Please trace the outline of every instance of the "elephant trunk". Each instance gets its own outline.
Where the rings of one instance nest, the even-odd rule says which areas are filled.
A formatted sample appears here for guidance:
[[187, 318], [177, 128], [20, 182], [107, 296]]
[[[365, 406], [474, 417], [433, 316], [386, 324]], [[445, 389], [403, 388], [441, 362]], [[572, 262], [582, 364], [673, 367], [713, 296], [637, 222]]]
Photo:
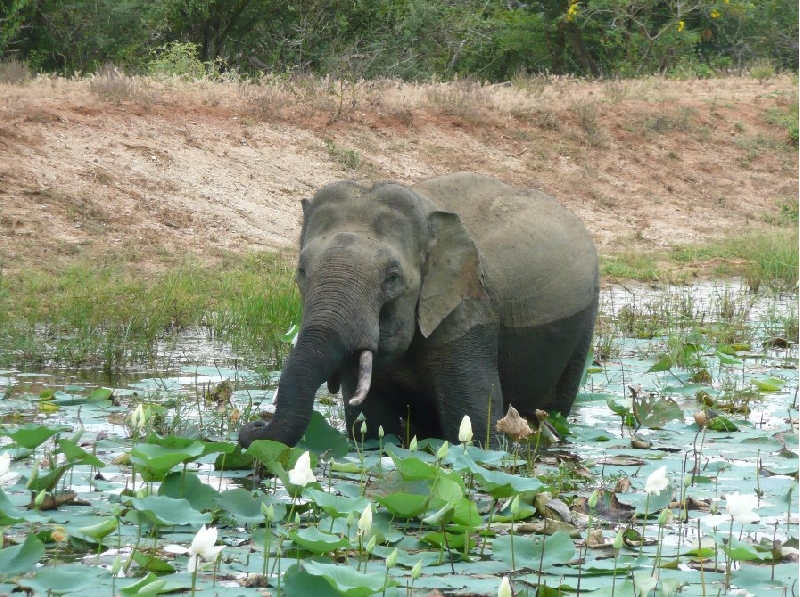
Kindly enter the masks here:
[[288, 358], [282, 373], [277, 392], [275, 414], [268, 424], [262, 420], [253, 421], [241, 426], [239, 433], [239, 444], [246, 449], [253, 441], [266, 439], [280, 442], [293, 447], [303, 436], [311, 418], [316, 391], [326, 378], [326, 373], [334, 370], [335, 366], [329, 357], [304, 348], [300, 340]]
[[[334, 386], [350, 356], [358, 355], [358, 379], [355, 392], [348, 404], [360, 404], [368, 394], [371, 378], [373, 353], [377, 348], [377, 313], [374, 325], [367, 325], [363, 313], [358, 315], [348, 308], [349, 314], [338, 313], [338, 323], [331, 325], [330, 314], [320, 316], [307, 312], [304, 324], [299, 333], [297, 343], [288, 358], [281, 375], [277, 392], [275, 412], [271, 421], [256, 420], [243, 425], [239, 432], [239, 444], [246, 449], [254, 440], [267, 439], [277, 441], [292, 446], [301, 440], [311, 419], [316, 392], [324, 382], [334, 380]], [[354, 329], [363, 331], [353, 334]]]

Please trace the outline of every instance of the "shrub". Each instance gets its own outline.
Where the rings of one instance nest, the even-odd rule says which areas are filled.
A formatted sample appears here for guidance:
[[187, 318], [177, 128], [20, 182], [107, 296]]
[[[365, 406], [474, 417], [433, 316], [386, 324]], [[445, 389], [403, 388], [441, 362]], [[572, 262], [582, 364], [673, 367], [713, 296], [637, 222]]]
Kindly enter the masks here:
[[186, 80], [198, 80], [215, 70], [213, 64], [201, 62], [198, 57], [199, 45], [191, 43], [172, 42], [152, 52], [152, 57], [147, 66], [148, 74], [158, 77], [176, 77]]

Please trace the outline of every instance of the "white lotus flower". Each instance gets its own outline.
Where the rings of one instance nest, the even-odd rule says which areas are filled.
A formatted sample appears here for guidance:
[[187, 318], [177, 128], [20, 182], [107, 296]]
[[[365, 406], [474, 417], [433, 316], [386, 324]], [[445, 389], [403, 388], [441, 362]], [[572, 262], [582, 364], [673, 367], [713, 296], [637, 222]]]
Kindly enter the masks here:
[[6, 452], [0, 455], [0, 487], [1, 487], [11, 482], [17, 475], [16, 473], [9, 472], [10, 468], [11, 458], [10, 453]]
[[666, 474], [667, 466], [661, 466], [648, 476], [645, 486], [645, 490], [648, 494], [652, 495], [660, 493], [660, 492], [668, 487], [668, 479]]
[[740, 495], [737, 490], [732, 494], [727, 494], [724, 496], [726, 501], [726, 507], [727, 511], [735, 522], [744, 523], [750, 523], [759, 521], [759, 516], [753, 510], [758, 506], [758, 499], [756, 495], [750, 494]]
[[188, 573], [195, 573], [201, 558], [205, 561], [215, 561], [224, 547], [225, 546], [215, 546], [218, 532], [216, 528], [203, 525], [194, 538], [189, 549], [189, 556]]
[[358, 524], [358, 529], [363, 535], [367, 535], [371, 531], [372, 523], [372, 513], [371, 504], [368, 504], [363, 511], [360, 517]]
[[502, 579], [498, 590], [497, 597], [513, 597], [513, 593], [510, 584], [509, 578], [505, 575]]
[[288, 473], [289, 482], [295, 485], [305, 487], [307, 484], [316, 482], [317, 480], [311, 468], [310, 461], [310, 455], [308, 451], [306, 451], [298, 458], [294, 467]]
[[473, 433], [470, 417], [466, 415], [462, 418], [461, 422], [458, 436], [459, 442], [464, 443], [469, 443], [472, 441]]

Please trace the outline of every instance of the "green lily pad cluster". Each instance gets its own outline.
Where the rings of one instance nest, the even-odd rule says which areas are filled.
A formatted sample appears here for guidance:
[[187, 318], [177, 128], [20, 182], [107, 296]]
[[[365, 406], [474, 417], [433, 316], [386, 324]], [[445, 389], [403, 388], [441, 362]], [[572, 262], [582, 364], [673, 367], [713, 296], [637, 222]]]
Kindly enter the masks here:
[[[587, 366], [586, 383], [569, 420], [550, 415], [549, 423], [564, 438], [544, 441], [535, 429], [528, 442], [491, 450], [427, 440], [404, 446], [396, 439], [353, 445], [330, 422], [338, 413], [315, 414], [303, 442], [296, 448], [261, 440], [242, 453], [222, 420], [269, 396], [252, 372], [235, 372], [227, 392], [172, 377], [111, 389], [66, 384], [45, 396], [21, 375], [0, 372], [0, 379], [22, 378], [19, 390], [8, 386], [0, 408], [0, 594], [22, 589], [37, 594], [153, 595], [179, 592], [213, 595], [362, 596], [375, 595], [496, 595], [510, 585], [514, 595], [702, 595], [749, 592], [760, 596], [790, 594], [797, 582], [798, 522], [797, 348], [754, 350], [755, 341], [722, 344], [707, 334], [666, 331], [666, 335], [618, 334], [614, 355]], [[197, 369], [210, 377], [214, 368]]]

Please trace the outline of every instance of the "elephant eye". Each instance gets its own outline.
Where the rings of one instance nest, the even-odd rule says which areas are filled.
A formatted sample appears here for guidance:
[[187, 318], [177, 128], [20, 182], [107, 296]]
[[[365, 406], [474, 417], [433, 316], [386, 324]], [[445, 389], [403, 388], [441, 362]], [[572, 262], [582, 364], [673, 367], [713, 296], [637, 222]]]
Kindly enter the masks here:
[[383, 282], [383, 287], [385, 292], [390, 295], [397, 295], [402, 291], [403, 285], [403, 275], [398, 271], [394, 270], [390, 270], [386, 275]]

